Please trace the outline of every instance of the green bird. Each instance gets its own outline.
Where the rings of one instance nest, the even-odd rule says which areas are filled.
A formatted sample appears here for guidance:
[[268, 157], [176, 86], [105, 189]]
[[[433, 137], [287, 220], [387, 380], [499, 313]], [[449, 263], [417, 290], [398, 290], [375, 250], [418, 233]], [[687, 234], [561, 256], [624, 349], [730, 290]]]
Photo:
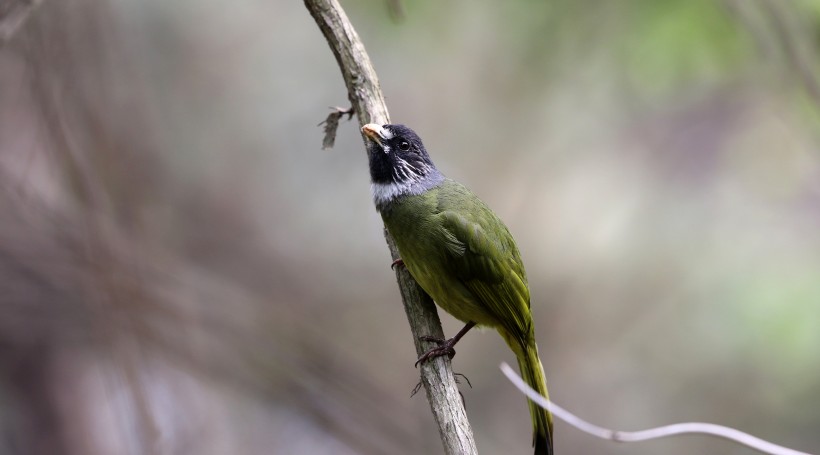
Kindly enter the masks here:
[[[543, 367], [539, 359], [530, 307], [530, 296], [525, 270], [516, 244], [507, 227], [488, 206], [466, 187], [446, 177], [436, 168], [418, 135], [405, 125], [367, 124], [361, 128], [368, 141], [368, 154], [374, 202], [388, 230], [395, 240], [403, 264], [418, 283], [440, 307], [467, 325], [449, 340], [435, 340], [439, 345], [420, 357], [417, 363], [442, 355], [455, 355], [453, 347], [464, 334], [476, 325], [495, 328], [516, 355], [522, 378], [543, 396], [548, 397]], [[552, 417], [549, 412], [528, 400], [534, 431], [535, 455], [552, 454]]]

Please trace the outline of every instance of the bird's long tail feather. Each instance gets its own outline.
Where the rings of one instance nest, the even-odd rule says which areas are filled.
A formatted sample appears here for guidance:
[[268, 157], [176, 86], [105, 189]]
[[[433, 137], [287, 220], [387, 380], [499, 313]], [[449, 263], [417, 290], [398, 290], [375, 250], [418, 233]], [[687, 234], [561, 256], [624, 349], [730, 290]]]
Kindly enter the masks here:
[[[538, 350], [534, 340], [527, 343], [522, 343], [515, 349], [520, 371], [523, 379], [540, 394], [549, 399], [542, 365], [538, 356]], [[535, 455], [553, 455], [552, 420], [551, 414], [545, 409], [528, 400], [529, 408], [534, 429], [533, 442], [535, 449]]]

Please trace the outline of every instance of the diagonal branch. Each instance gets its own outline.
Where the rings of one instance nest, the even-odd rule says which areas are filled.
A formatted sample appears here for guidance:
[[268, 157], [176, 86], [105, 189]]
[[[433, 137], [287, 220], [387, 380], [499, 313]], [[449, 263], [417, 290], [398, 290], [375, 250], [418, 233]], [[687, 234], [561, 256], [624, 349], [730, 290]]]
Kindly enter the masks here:
[[[342, 73], [352, 107], [358, 118], [360, 126], [368, 123], [389, 124], [389, 117], [377, 76], [363, 45], [337, 0], [305, 0], [305, 4], [330, 45]], [[447, 357], [439, 357], [421, 366], [421, 377], [446, 453], [471, 455], [477, 453], [472, 431], [452, 372], [450, 361]], [[433, 302], [403, 267], [396, 267], [397, 280], [417, 351], [420, 356], [426, 350], [419, 338], [425, 336], [444, 338], [440, 322]], [[392, 258], [398, 259], [398, 251], [392, 238], [385, 228], [385, 236]]]

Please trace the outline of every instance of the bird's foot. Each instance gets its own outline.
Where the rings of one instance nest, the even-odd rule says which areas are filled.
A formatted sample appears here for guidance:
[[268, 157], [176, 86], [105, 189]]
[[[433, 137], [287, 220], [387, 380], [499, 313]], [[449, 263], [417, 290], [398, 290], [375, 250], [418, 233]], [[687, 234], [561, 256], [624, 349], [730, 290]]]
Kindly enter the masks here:
[[[461, 383], [458, 378], [459, 376], [464, 378], [471, 389], [472, 387], [471, 383], [465, 374], [457, 373], [453, 373], [455, 382], [460, 385]], [[411, 398], [417, 394], [421, 389], [424, 383], [420, 380], [414, 387], [411, 392]], [[462, 396], [462, 400], [464, 399], [463, 394], [459, 392]]]
[[404, 263], [402, 259], [400, 258], [398, 258], [391, 263], [391, 269], [395, 269], [395, 267], [400, 266], [404, 266]]
[[423, 382], [420, 380], [411, 391], [411, 398], [415, 396], [421, 389], [423, 385]]
[[438, 346], [427, 351], [421, 356], [417, 360], [414, 365], [417, 366], [426, 362], [434, 358], [446, 355], [451, 359], [455, 356], [456, 352], [453, 347], [459, 339], [453, 338], [445, 340], [430, 336], [423, 336], [418, 339], [425, 341], [436, 343]]
[[470, 388], [472, 388], [472, 385], [468, 377], [465, 375], [461, 373], [454, 373], [454, 379], [457, 384], [460, 384], [460, 382], [458, 378], [459, 376], [463, 378], [467, 383]]

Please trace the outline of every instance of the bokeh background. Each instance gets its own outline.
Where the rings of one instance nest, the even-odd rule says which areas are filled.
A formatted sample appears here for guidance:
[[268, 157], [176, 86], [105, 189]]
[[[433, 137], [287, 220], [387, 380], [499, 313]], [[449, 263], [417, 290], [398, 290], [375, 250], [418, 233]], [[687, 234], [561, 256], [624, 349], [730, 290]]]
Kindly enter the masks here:
[[[45, 0], [0, 51], [0, 454], [433, 454], [443, 452], [424, 396], [409, 397], [418, 377], [415, 355], [378, 217], [371, 203], [365, 154], [355, 122], [342, 123], [334, 150], [322, 151], [319, 121], [347, 98], [336, 60], [300, 1]], [[820, 451], [820, 4], [814, 0], [639, 0], [629, 1], [351, 0], [343, 2], [375, 63], [393, 120], [416, 128], [442, 171], [472, 188], [505, 220], [518, 240], [530, 279], [537, 336], [553, 399], [595, 423], [626, 430], [695, 419], [728, 425], [804, 451]], [[530, 453], [531, 431], [524, 399], [502, 376], [497, 365], [514, 360], [496, 333], [471, 333], [461, 344], [454, 364], [473, 384], [461, 386], [481, 454]], [[596, 440], [557, 422], [557, 451], [563, 454], [754, 453], [724, 441], [697, 436], [625, 445]], [[462, 325], [442, 314], [446, 334]]]

